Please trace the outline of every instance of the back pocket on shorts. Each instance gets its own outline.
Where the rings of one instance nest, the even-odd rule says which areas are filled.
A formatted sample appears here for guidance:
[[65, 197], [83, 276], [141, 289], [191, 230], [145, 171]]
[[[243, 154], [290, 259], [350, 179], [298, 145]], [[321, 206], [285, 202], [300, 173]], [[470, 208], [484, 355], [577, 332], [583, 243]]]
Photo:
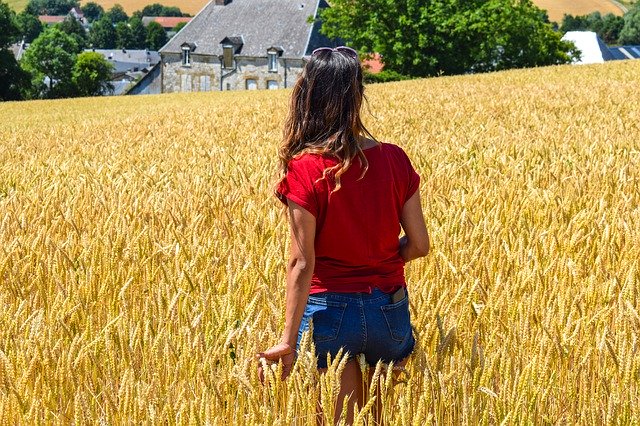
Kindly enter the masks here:
[[309, 296], [307, 304], [307, 309], [311, 310], [311, 316], [313, 324], [313, 338], [314, 342], [326, 342], [334, 340], [337, 338], [341, 327], [344, 314], [347, 304], [343, 302], [329, 300], [319, 297]]
[[380, 307], [387, 324], [391, 338], [399, 342], [403, 342], [412, 331], [410, 322], [410, 318], [408, 302], [408, 298], [406, 297], [402, 300], [393, 304], [384, 305]]

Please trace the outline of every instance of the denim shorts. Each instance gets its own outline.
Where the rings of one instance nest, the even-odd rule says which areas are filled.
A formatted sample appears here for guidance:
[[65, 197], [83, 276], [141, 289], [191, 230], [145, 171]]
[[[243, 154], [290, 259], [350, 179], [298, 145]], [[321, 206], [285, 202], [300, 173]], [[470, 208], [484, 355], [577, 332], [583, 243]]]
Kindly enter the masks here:
[[399, 361], [410, 355], [415, 345], [410, 319], [408, 297], [404, 298], [396, 303], [392, 303], [390, 294], [374, 289], [371, 294], [365, 293], [336, 293], [328, 292], [309, 295], [298, 334], [298, 350], [303, 333], [310, 329], [310, 322], [313, 321], [313, 342], [315, 346], [319, 368], [327, 368], [327, 353], [334, 359], [341, 347], [352, 358], [359, 354], [363, 354], [367, 363], [372, 367], [379, 361], [386, 362]]

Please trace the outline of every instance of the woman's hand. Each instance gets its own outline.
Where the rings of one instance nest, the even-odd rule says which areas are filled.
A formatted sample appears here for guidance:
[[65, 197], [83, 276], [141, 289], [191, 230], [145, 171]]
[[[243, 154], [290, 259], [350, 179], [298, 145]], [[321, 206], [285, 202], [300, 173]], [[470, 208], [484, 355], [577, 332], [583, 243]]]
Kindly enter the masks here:
[[[288, 343], [280, 343], [260, 353], [256, 356], [259, 361], [264, 358], [267, 364], [276, 363], [281, 360], [283, 366], [282, 371], [282, 379], [284, 380], [290, 375], [295, 359], [296, 352]], [[260, 361], [258, 369], [258, 375], [261, 382], [264, 383], [264, 374], [262, 361], [261, 363]]]

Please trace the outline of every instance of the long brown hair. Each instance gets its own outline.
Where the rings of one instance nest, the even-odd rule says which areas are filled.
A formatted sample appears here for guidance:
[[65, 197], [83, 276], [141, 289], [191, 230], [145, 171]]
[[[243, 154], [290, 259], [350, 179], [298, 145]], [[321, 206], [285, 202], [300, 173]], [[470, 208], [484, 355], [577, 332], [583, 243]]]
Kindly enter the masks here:
[[365, 174], [368, 168], [368, 163], [358, 141], [361, 136], [366, 136], [376, 141], [363, 124], [360, 117], [360, 111], [364, 98], [364, 87], [362, 81], [362, 69], [356, 54], [352, 55], [340, 49], [322, 49], [312, 54], [293, 88], [288, 117], [285, 123], [283, 135], [283, 142], [279, 150], [280, 168], [283, 177], [286, 173], [289, 161], [297, 156], [307, 153], [327, 154], [337, 157], [339, 161], [337, 165], [324, 171], [324, 177], [331, 172], [336, 183], [335, 192], [340, 188], [340, 177], [352, 164], [355, 157], [359, 157], [363, 170], [361, 177]]

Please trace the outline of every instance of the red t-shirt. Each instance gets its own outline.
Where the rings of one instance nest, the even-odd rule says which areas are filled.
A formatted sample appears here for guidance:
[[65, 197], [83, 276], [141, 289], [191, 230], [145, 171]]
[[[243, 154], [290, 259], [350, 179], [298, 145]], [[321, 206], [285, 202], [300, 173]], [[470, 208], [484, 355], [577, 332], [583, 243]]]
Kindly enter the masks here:
[[315, 267], [311, 283], [311, 294], [328, 291], [335, 292], [370, 292], [375, 287], [390, 293], [405, 284], [404, 262], [399, 253], [400, 218], [403, 206], [418, 188], [420, 179], [405, 152], [396, 145], [385, 143], [363, 151], [370, 166], [362, 179], [358, 180], [363, 170], [356, 156], [351, 166], [341, 177], [341, 189], [332, 193], [336, 183], [330, 174], [322, 180], [324, 170], [338, 164], [338, 159], [332, 156], [316, 154], [304, 154], [290, 161], [286, 175], [277, 188], [276, 195], [284, 204], [289, 199], [313, 214], [316, 219], [315, 252]]

